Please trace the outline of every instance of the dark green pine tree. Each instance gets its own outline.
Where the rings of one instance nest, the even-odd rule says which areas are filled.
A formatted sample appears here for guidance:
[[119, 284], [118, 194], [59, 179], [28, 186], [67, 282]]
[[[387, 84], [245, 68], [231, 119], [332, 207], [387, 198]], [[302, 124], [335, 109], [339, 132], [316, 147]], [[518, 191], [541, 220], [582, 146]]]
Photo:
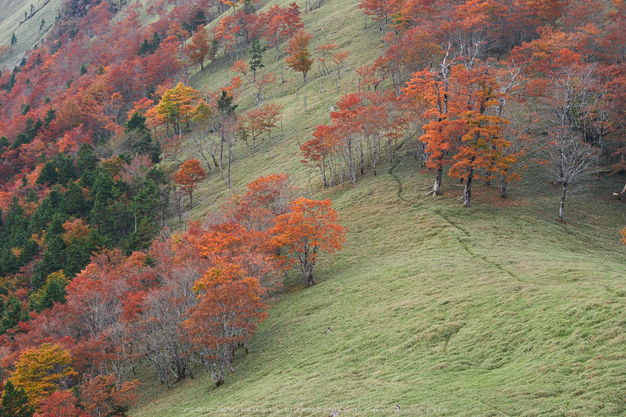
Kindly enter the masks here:
[[86, 199], [83, 190], [77, 182], [71, 182], [68, 184], [67, 191], [63, 195], [63, 203], [64, 211], [70, 216], [78, 218], [83, 218], [87, 216], [90, 210], [90, 201]]
[[65, 185], [69, 182], [78, 179], [78, 175], [74, 161], [71, 157], [61, 154], [59, 154], [53, 159], [56, 161], [58, 173], [58, 182], [63, 185]]
[[60, 270], [58, 273], [54, 273], [48, 276], [46, 283], [36, 298], [36, 302], [29, 307], [39, 313], [45, 309], [51, 308], [55, 302], [65, 303], [67, 294], [65, 288], [68, 281], [64, 274], [62, 274]]
[[93, 208], [90, 214], [90, 219], [89, 223], [97, 227], [101, 240], [105, 243], [106, 247], [121, 246], [128, 236], [134, 229], [134, 220], [132, 210], [132, 201], [129, 201], [128, 196], [132, 194], [132, 190], [127, 183], [122, 180], [114, 182], [111, 175], [105, 168], [99, 169], [91, 191], [93, 203]]
[[17, 264], [21, 267], [29, 263], [39, 252], [39, 248], [38, 244], [34, 241], [29, 239], [29, 240], [25, 242], [24, 246], [21, 251], [19, 256], [17, 258]]
[[52, 121], [56, 118], [56, 112], [51, 106], [46, 113], [45, 117], [44, 118], [44, 127], [48, 127]]
[[0, 410], [0, 417], [33, 417], [35, 410], [31, 408], [28, 402], [28, 397], [22, 388], [16, 388], [9, 379], [4, 385]]
[[94, 182], [96, 174], [96, 169], [100, 160], [94, 150], [92, 145], [89, 144], [85, 144], [80, 147], [77, 164], [79, 173], [81, 178], [80, 183], [83, 188], [90, 188]]
[[8, 83], [6, 83], [3, 87], [6, 91], [11, 92], [16, 82], [16, 71], [12, 72], [12, 73]]
[[0, 320], [0, 329], [3, 334], [8, 330], [16, 326], [21, 321], [26, 321], [27, 318], [23, 309], [22, 303], [13, 294], [7, 299], [6, 307]]
[[2, 155], [6, 150], [6, 149], [10, 148], [10, 143], [8, 139], [4, 136], [1, 136], [0, 139], [0, 155]]
[[160, 228], [164, 227], [169, 214], [170, 203], [169, 199], [171, 190], [169, 186], [169, 182], [165, 173], [159, 166], [153, 166], [148, 172], [146, 178], [159, 186], [160, 191], [159, 200], [157, 208], [157, 216], [160, 224]]
[[7, 247], [13, 248], [15, 247], [19, 248], [23, 246], [27, 240], [29, 240], [31, 235], [28, 233], [29, 229], [29, 223], [24, 210], [19, 203], [18, 198], [14, 196], [8, 210], [5, 225], [5, 229], [7, 233]]
[[245, 0], [244, 3], [243, 10], [245, 14], [250, 15], [255, 14], [256, 12], [256, 7], [252, 0]]
[[66, 245], [62, 238], [64, 231], [62, 226], [66, 219], [65, 215], [59, 212], [54, 217], [45, 233], [46, 249], [43, 254], [41, 262], [38, 264], [35, 276], [32, 279], [32, 289], [36, 291], [45, 285], [47, 276], [52, 273], [57, 271], [62, 270], [65, 260], [65, 255]]
[[264, 68], [262, 61], [263, 53], [266, 51], [267, 47], [261, 47], [260, 41], [258, 38], [254, 38], [252, 42], [250, 51], [252, 55], [249, 64], [250, 64], [250, 68], [253, 72], [253, 79], [256, 80], [256, 70], [259, 69]]
[[133, 205], [133, 212], [135, 223], [135, 230], [133, 236], [133, 250], [138, 250], [145, 249], [149, 247], [154, 237], [159, 232], [159, 225], [156, 219], [161, 199], [161, 190], [155, 182], [149, 180], [144, 182], [144, 185], [134, 198]]
[[63, 270], [67, 277], [72, 277], [84, 269], [89, 264], [92, 253], [96, 251], [96, 246], [94, 242], [95, 233], [91, 231], [89, 238], [82, 238], [74, 239], [66, 250], [65, 253], [65, 261], [63, 265]]
[[158, 142], [153, 142], [150, 131], [147, 126], [145, 117], [135, 111], [127, 123], [125, 129], [126, 133], [129, 135], [130, 149], [132, 153], [143, 154], [149, 155], [153, 163], [158, 163], [160, 159], [161, 148]]
[[56, 165], [54, 161], [48, 161], [44, 166], [39, 175], [36, 182], [38, 184], [46, 184], [53, 185], [58, 183], [58, 174], [56, 169]]

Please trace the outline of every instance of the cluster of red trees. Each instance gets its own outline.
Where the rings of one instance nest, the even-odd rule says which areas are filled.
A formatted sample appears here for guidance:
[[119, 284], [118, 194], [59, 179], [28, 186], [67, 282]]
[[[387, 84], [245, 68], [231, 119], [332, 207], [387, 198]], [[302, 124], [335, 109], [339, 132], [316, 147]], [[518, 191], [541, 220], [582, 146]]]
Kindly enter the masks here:
[[[232, 364], [235, 349], [245, 344], [255, 330], [257, 323], [266, 317], [267, 303], [280, 285], [280, 271], [298, 263], [305, 286], [313, 285], [313, 271], [320, 251], [340, 250], [346, 234], [329, 202], [296, 198], [297, 192], [284, 174], [263, 177], [249, 184], [247, 193], [229, 201], [207, 227], [193, 222], [186, 233], [156, 239], [149, 250], [125, 256], [120, 249], [103, 251], [93, 256], [90, 264], [66, 286], [66, 303], [57, 303], [35, 315], [29, 323], [21, 322], [19, 330], [2, 336], [1, 369], [17, 389], [24, 389], [33, 409], [43, 410], [69, 398], [70, 394], [51, 396], [55, 391], [62, 391], [77, 384], [96, 384], [102, 378], [115, 389], [109, 390], [111, 395], [129, 392], [135, 383], [126, 382], [134, 371], [134, 362], [146, 358], [154, 367], [161, 381], [169, 387], [173, 378], [180, 379], [192, 374], [194, 363], [201, 363], [208, 367], [217, 386], [224, 382], [224, 368], [233, 371]], [[42, 373], [25, 374], [25, 361], [35, 361], [47, 370]], [[129, 398], [105, 400], [124, 403]], [[82, 396], [68, 402], [87, 401]], [[43, 373], [48, 377], [40, 381]]]
[[338, 104], [339, 110], [331, 112], [332, 125], [319, 125], [313, 134], [313, 139], [304, 143], [301, 148], [304, 155], [303, 162], [317, 166], [321, 172], [323, 185], [332, 185], [335, 177], [340, 183], [344, 177], [350, 179], [355, 186], [358, 174], [363, 175], [366, 167], [370, 166], [375, 176], [378, 162], [382, 158], [394, 159], [398, 139], [402, 138], [407, 125], [407, 121], [400, 105], [393, 93], [388, 94], [368, 93], [352, 93], [344, 95]]
[[[349, 94], [338, 103], [339, 111], [331, 112], [332, 126], [318, 126], [311, 140], [303, 145], [304, 161], [320, 167], [324, 185], [331, 183], [326, 177], [327, 170], [336, 179], [350, 178], [355, 184], [357, 170], [369, 162], [374, 172], [380, 146], [369, 138], [384, 135], [390, 144], [394, 137], [404, 136], [427, 167], [436, 173], [432, 194], [440, 194], [443, 169], [448, 166], [450, 176], [461, 180], [465, 185], [463, 196], [464, 206], [471, 205], [471, 183], [479, 178], [489, 181], [500, 178], [502, 197], [507, 197], [507, 183], [518, 178], [522, 159], [532, 156], [549, 164], [556, 183], [562, 185], [561, 220], [565, 198], [571, 189], [592, 166], [610, 165], [613, 170], [624, 170], [624, 116], [622, 103], [626, 97], [623, 45], [626, 29], [626, 8], [622, 2], [582, 1], [572, 0], [503, 2], [494, 0], [480, 0], [435, 2], [428, 0], [401, 0], [397, 1], [361, 0], [359, 7], [376, 20], [383, 35], [385, 53], [372, 64], [358, 68], [360, 90], [375, 90], [389, 79], [397, 95]], [[401, 117], [380, 117], [379, 132], [372, 132], [369, 112], [380, 112], [374, 102], [382, 102], [401, 113]]]
[[277, 62], [279, 58], [279, 45], [293, 37], [298, 31], [304, 27], [301, 21], [298, 5], [294, 2], [284, 9], [275, 4], [265, 13], [255, 13], [254, 9], [244, 7], [232, 15], [224, 16], [213, 31], [213, 40], [225, 54], [227, 53], [232, 57], [238, 57], [244, 55], [246, 46], [255, 39], [263, 37], [270, 47], [274, 48]]

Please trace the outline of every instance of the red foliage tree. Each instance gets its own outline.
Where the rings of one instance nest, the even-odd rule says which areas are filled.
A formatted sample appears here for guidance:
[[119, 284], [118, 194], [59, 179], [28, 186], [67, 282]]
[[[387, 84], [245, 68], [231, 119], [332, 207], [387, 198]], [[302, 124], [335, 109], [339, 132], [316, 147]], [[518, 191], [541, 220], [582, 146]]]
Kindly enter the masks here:
[[78, 400], [72, 392], [66, 391], [57, 391], [42, 401], [40, 413], [36, 413], [33, 417], [91, 417], [92, 415], [87, 413], [78, 407]]
[[290, 38], [299, 30], [304, 28], [299, 16], [299, 8], [295, 2], [283, 9], [276, 5], [271, 7], [264, 17], [266, 24], [266, 28], [263, 33], [268, 43], [268, 45], [275, 48], [276, 62], [279, 58], [279, 47], [280, 43]]
[[286, 261], [286, 265], [290, 266], [297, 261], [299, 265], [301, 274], [307, 287], [314, 285], [313, 274], [315, 265], [317, 261], [318, 252], [323, 251], [331, 253], [342, 248], [342, 244], [345, 240], [345, 228], [337, 224], [337, 213], [331, 206], [330, 200], [318, 201], [303, 198], [299, 198], [290, 204], [289, 212], [277, 217], [275, 226], [268, 231], [273, 235], [272, 243], [279, 247], [285, 247], [291, 257]]
[[190, 208], [193, 204], [193, 192], [199, 183], [206, 179], [206, 171], [197, 159], [187, 159], [182, 165], [180, 169], [173, 178], [176, 183], [180, 185], [182, 189], [188, 192], [190, 200]]
[[186, 46], [185, 49], [189, 56], [191, 62], [195, 64], [200, 64], [202, 72], [204, 69], [204, 62], [211, 49], [208, 33], [203, 25], [199, 25], [196, 31], [191, 39], [191, 43]]
[[194, 284], [194, 290], [198, 292], [200, 301], [197, 306], [191, 309], [189, 319], [184, 321], [183, 325], [189, 336], [202, 361], [211, 372], [215, 384], [220, 387], [224, 382], [224, 369], [226, 365], [233, 373], [232, 362], [233, 351], [239, 344], [243, 345], [254, 333], [257, 323], [267, 317], [263, 310], [267, 307], [261, 297], [264, 292], [257, 279], [246, 275], [238, 264], [222, 263], [213, 267], [205, 273], [203, 277]]

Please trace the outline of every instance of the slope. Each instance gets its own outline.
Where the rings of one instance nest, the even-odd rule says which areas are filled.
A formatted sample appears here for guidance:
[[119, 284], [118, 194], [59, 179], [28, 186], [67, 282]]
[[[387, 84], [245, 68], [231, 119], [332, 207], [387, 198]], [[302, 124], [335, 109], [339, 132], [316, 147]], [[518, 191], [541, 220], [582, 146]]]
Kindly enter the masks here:
[[[168, 392], [153, 384], [145, 387], [145, 403], [133, 410], [135, 416], [248, 415], [329, 415], [333, 409], [352, 415], [374, 415], [393, 410], [396, 404], [413, 415], [430, 412], [439, 415], [618, 415], [624, 413], [624, 327], [626, 323], [626, 280], [623, 273], [626, 256], [615, 235], [624, 218], [621, 204], [596, 196], [605, 207], [600, 210], [597, 202], [576, 201], [571, 224], [563, 225], [553, 221], [554, 200], [549, 193], [536, 196], [531, 204], [524, 195], [504, 204], [483, 205], [463, 210], [452, 196], [434, 199], [417, 196], [431, 183], [428, 175], [411, 176], [415, 168], [408, 159], [393, 170], [403, 185], [402, 200], [398, 196], [397, 180], [389, 174], [366, 179], [355, 188], [326, 193], [321, 197], [332, 197], [350, 234], [343, 252], [321, 260], [319, 275], [324, 280], [313, 288], [285, 294], [270, 310], [270, 318], [261, 325], [250, 346], [251, 355], [236, 359], [236, 373], [228, 377], [226, 385], [214, 391], [207, 374], [186, 382]], [[479, 198], [494, 198], [497, 190], [479, 189]]]
[[[234, 190], [227, 190], [217, 171], [198, 189], [199, 203], [187, 216], [199, 220], [257, 176], [286, 171], [310, 197], [331, 198], [349, 232], [344, 251], [320, 260], [317, 286], [303, 290], [293, 272], [285, 284], [285, 294], [272, 306], [249, 346], [251, 355], [236, 357], [235, 374], [227, 376], [226, 384], [214, 391], [209, 376], [203, 373], [166, 391], [154, 381], [151, 370], [143, 369], [143, 398], [131, 413], [136, 416], [253, 415], [330, 415], [333, 409], [350, 416], [391, 414], [397, 405], [408, 415], [618, 415], [626, 413], [624, 355], [626, 284], [624, 269], [626, 254], [616, 233], [626, 222], [623, 204], [610, 198], [610, 192], [622, 189], [623, 178], [613, 177], [597, 181], [586, 197], [568, 201], [568, 224], [555, 222], [558, 191], [552, 190], [539, 170], [522, 173], [526, 179], [514, 187], [511, 200], [500, 200], [495, 189], [476, 187], [474, 208], [459, 208], [460, 187], [451, 180], [444, 182], [445, 196], [434, 198], [421, 196], [431, 187], [432, 175], [418, 173], [421, 168], [407, 153], [377, 176], [366, 176], [355, 188], [346, 184], [330, 190], [321, 190], [316, 172], [300, 165], [299, 146], [317, 124], [328, 122], [328, 109], [342, 94], [356, 90], [357, 77], [353, 69], [370, 62], [380, 53], [380, 34], [374, 24], [363, 30], [363, 16], [354, 0], [325, 1], [320, 8], [302, 15], [307, 30], [315, 35], [311, 49], [333, 40], [352, 55], [341, 78], [312, 71], [305, 86], [300, 75], [283, 69], [286, 78], [268, 90], [265, 101], [284, 104], [282, 129], [248, 155], [242, 143], [238, 143], [233, 168]], [[217, 89], [236, 74], [228, 71], [230, 63], [219, 62], [214, 72], [197, 72], [190, 78], [193, 87]], [[265, 72], [281, 73], [281, 62], [273, 63], [273, 53], [265, 53]], [[240, 101], [239, 111], [254, 107], [249, 84], [248, 91]], [[181, 159], [195, 155], [189, 142]]]
[[0, 68], [11, 68], [20, 62], [25, 52], [38, 44], [50, 30], [61, 10], [62, 0], [0, 0], [0, 45], [10, 45], [13, 33], [18, 41], [5, 55], [0, 57]]

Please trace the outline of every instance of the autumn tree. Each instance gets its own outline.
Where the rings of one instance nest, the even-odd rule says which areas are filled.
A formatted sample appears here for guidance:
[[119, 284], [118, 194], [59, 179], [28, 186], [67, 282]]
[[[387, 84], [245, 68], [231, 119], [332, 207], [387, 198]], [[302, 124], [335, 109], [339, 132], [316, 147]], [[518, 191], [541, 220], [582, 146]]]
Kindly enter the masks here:
[[273, 71], [268, 74], [262, 74], [258, 79], [254, 79], [255, 93], [255, 97], [258, 109], [261, 110], [261, 105], [264, 101], [264, 92], [268, 86], [276, 82], [276, 76]]
[[199, 301], [198, 305], [191, 309], [189, 318], [183, 324], [200, 356], [202, 362], [211, 373], [215, 385], [220, 387], [224, 382], [224, 371], [227, 366], [233, 373], [232, 360], [233, 350], [240, 344], [244, 344], [254, 333], [257, 323], [267, 316], [262, 312], [267, 307], [261, 297], [264, 291], [256, 278], [245, 275], [243, 269], [238, 264], [222, 263], [209, 269], [200, 280], [195, 283], [193, 288], [198, 294]]
[[231, 71], [238, 73], [242, 75], [248, 80], [249, 80], [248, 75], [249, 68], [247, 64], [244, 60], [234, 61], [232, 68], [231, 66]]
[[338, 141], [336, 137], [333, 133], [333, 127], [325, 125], [319, 125], [313, 133], [313, 139], [303, 143], [300, 149], [303, 153], [303, 157], [302, 162], [306, 165], [314, 165], [319, 168], [321, 173], [323, 186], [332, 185], [332, 171], [328, 181], [326, 173], [328, 168], [331, 167], [329, 159], [335, 153], [338, 146]]
[[188, 192], [190, 200], [190, 209], [193, 205], [193, 192], [199, 183], [206, 179], [206, 171], [197, 159], [187, 159], [182, 165], [179, 171], [174, 175], [174, 181], [181, 186], [182, 189]]
[[260, 231], [265, 231], [274, 226], [274, 222], [277, 217], [288, 212], [290, 203], [297, 194], [297, 190], [291, 183], [287, 174], [274, 174], [259, 178], [247, 185], [248, 191], [240, 197], [236, 198], [227, 205], [228, 209], [236, 221], [243, 225], [249, 230], [254, 229]]
[[[249, 110], [242, 115], [240, 126], [240, 130], [244, 130], [252, 136], [253, 148], [254, 150], [256, 139], [265, 132], [269, 133], [267, 138], [271, 138], [271, 131], [276, 128], [281, 115], [282, 105], [268, 104], [261, 108]], [[246, 139], [246, 147], [248, 150], [248, 144]]]
[[361, 0], [358, 6], [359, 9], [363, 9], [367, 20], [367, 16], [373, 16], [379, 27], [379, 31], [383, 34], [383, 24], [393, 12], [394, 8], [397, 4], [397, 2], [385, 0]]
[[345, 240], [345, 228], [337, 224], [337, 213], [331, 206], [330, 200], [318, 201], [306, 199], [301, 197], [290, 203], [289, 212], [277, 217], [275, 226], [268, 231], [273, 235], [272, 242], [276, 246], [285, 248], [291, 257], [286, 260], [286, 265], [290, 266], [297, 261], [299, 265], [301, 274], [306, 286], [311, 286], [315, 283], [313, 279], [314, 268], [317, 260], [318, 252], [323, 251], [331, 253], [342, 248], [342, 244]]
[[116, 382], [116, 378], [112, 375], [99, 375], [85, 380], [84, 380], [80, 387], [79, 394], [79, 404], [82, 409], [91, 416], [125, 416], [131, 406], [137, 398], [136, 392], [136, 388], [139, 384], [138, 381], [126, 382], [119, 384]]
[[193, 285], [210, 266], [201, 255], [193, 240], [203, 232], [197, 225], [192, 223], [184, 235], [175, 235], [165, 240], [155, 240], [149, 252], [157, 270], [160, 285], [138, 298], [138, 322], [135, 342], [146, 359], [153, 365], [161, 382], [170, 388], [172, 377], [182, 381], [188, 374], [192, 376], [193, 350], [188, 338], [182, 330], [182, 322], [188, 318], [188, 310], [198, 303], [196, 295], [192, 290]]
[[322, 65], [324, 69], [323, 73], [330, 73], [330, 59], [326, 57], [335, 49], [339, 46], [332, 41], [327, 44], [322, 45], [317, 47], [316, 50], [321, 56], [317, 58]]
[[268, 45], [275, 48], [275, 60], [278, 61], [279, 57], [279, 47], [280, 43], [292, 37], [299, 30], [304, 28], [300, 18], [298, 5], [295, 2], [290, 4], [287, 8], [281, 9], [278, 5], [272, 6], [265, 16], [267, 22], [265, 30], [263, 33], [268, 43]]
[[39, 349], [30, 349], [23, 352], [16, 364], [16, 369], [10, 379], [16, 388], [22, 388], [28, 396], [30, 404], [33, 408], [38, 409], [42, 400], [60, 388], [68, 386], [68, 379], [76, 375], [74, 369], [70, 366], [71, 362], [70, 354], [59, 345], [55, 344], [43, 343]]
[[337, 81], [340, 77], [340, 74], [341, 70], [345, 64], [345, 62], [349, 56], [349, 51], [340, 51], [332, 55], [332, 62], [336, 64], [335, 65], [337, 69]]
[[41, 413], [37, 413], [35, 417], [88, 417], [92, 415], [86, 413], [78, 407], [78, 400], [72, 392], [68, 391], [57, 391], [42, 401], [41, 408]]
[[[453, 157], [454, 162], [450, 170], [449, 175], [454, 178], [460, 178], [465, 185], [463, 195], [463, 207], [469, 207], [471, 203], [472, 181], [479, 178], [478, 169], [485, 168], [501, 164], [500, 160], [503, 155], [503, 150], [510, 146], [511, 142], [505, 140], [502, 136], [502, 126], [509, 123], [498, 115], [489, 114], [489, 109], [498, 104], [497, 95], [500, 86], [487, 68], [468, 68], [459, 66], [455, 72], [463, 88], [458, 94], [465, 94], [468, 98], [462, 117], [466, 124], [465, 131], [457, 147], [457, 151]], [[509, 159], [514, 158], [510, 154]]]
[[211, 49], [211, 46], [208, 33], [204, 25], [199, 25], [196, 31], [191, 39], [191, 43], [186, 46], [185, 49], [189, 56], [191, 62], [195, 64], [200, 64], [202, 72], [204, 69], [204, 62]]
[[425, 100], [429, 105], [422, 116], [429, 121], [423, 126], [424, 134], [418, 139], [427, 145], [425, 150], [428, 155], [426, 166], [436, 170], [435, 180], [431, 194], [436, 195], [441, 194], [441, 185], [444, 166], [452, 160], [459, 138], [465, 134], [466, 122], [458, 117], [461, 104], [453, 89], [455, 85], [451, 76], [451, 67], [448, 54], [446, 55], [437, 70], [432, 69], [414, 73], [413, 77], [404, 90], [405, 94], [418, 100]]
[[287, 51], [289, 55], [286, 59], [288, 66], [298, 72], [302, 72], [304, 81], [306, 84], [306, 73], [309, 71], [314, 60], [311, 57], [308, 47], [311, 41], [312, 35], [307, 33], [304, 29], [300, 29], [289, 42], [289, 45]]
[[166, 125], [166, 128], [169, 132], [169, 126], [173, 127], [175, 135], [181, 135], [181, 124], [189, 122], [194, 116], [195, 107], [194, 105], [197, 95], [197, 91], [191, 87], [185, 87], [182, 83], [178, 83], [176, 87], [165, 91], [161, 100], [155, 108], [156, 117]]

